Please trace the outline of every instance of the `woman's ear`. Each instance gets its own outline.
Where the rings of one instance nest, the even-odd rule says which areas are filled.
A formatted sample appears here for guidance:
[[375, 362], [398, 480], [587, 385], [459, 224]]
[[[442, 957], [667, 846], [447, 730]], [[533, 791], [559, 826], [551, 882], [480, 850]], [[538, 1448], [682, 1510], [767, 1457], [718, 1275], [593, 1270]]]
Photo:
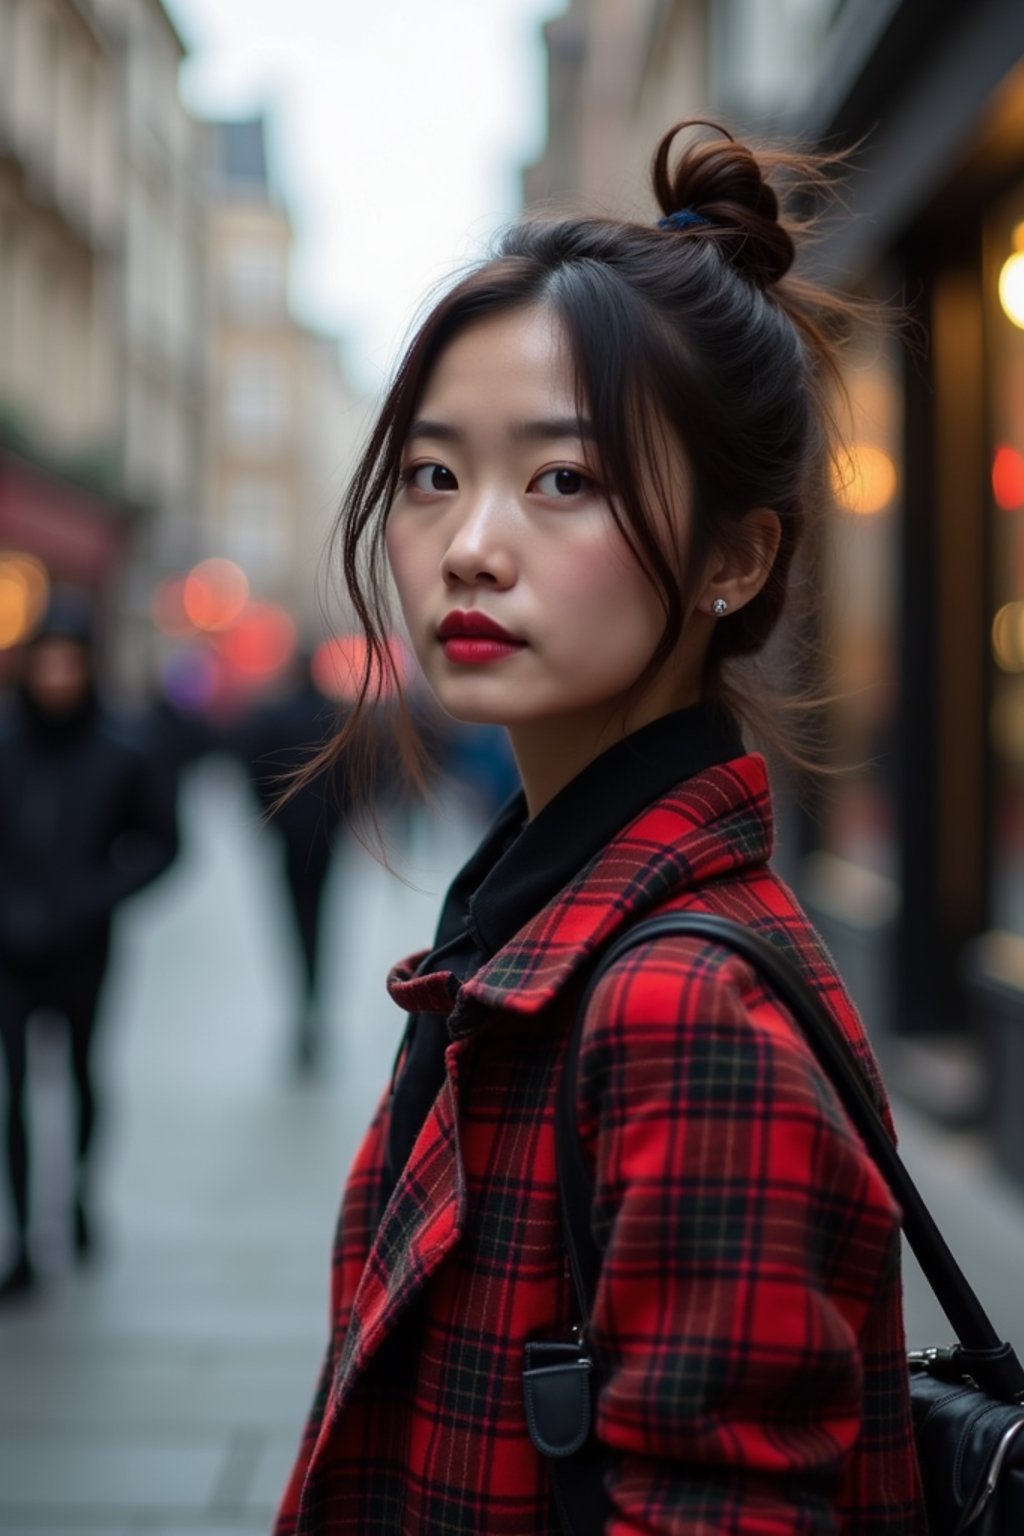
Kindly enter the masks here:
[[710, 561], [710, 570], [697, 604], [700, 610], [714, 617], [722, 617], [743, 607], [759, 593], [769, 575], [775, 560], [781, 536], [781, 526], [778, 514], [770, 508], [754, 508], [744, 515], [730, 542], [729, 548], [718, 552]]

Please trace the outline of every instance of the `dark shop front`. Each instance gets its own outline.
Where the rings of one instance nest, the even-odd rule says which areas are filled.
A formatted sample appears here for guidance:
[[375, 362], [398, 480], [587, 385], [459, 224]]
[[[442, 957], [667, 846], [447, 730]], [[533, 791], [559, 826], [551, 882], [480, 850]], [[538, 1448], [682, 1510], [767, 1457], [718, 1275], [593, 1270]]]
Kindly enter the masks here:
[[837, 475], [838, 516], [828, 555], [836, 593], [825, 640], [842, 698], [835, 706], [832, 735], [842, 755], [863, 766], [823, 790], [800, 883], [889, 1054], [901, 1087], [945, 1116], [988, 1120], [1003, 1163], [1024, 1180], [1024, 853], [1024, 5], [1010, 3], [877, 5], [848, 0], [837, 12], [844, 66], [824, 78], [804, 130], [826, 144], [861, 142], [846, 201], [856, 216], [823, 240], [820, 260], [851, 289], [900, 300], [906, 321], [851, 358], [849, 384], [853, 410], [849, 472]]

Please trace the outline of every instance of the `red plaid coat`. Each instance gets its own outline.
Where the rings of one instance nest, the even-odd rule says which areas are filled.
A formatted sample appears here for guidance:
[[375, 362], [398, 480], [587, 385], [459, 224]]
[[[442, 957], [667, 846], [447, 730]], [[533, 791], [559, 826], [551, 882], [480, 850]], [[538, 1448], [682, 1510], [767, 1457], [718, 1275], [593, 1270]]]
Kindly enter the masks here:
[[[742, 960], [705, 941], [664, 937], [625, 955], [599, 985], [586, 1019], [578, 1093], [578, 1120], [595, 1168], [594, 1228], [607, 1255], [593, 1315], [593, 1345], [604, 1368], [596, 1428], [612, 1452], [613, 1536], [784, 1536], [912, 1536], [925, 1531], [909, 1419], [900, 1300], [897, 1210], [789, 1016]], [[377, 1220], [388, 1112], [385, 1099], [356, 1159], [345, 1194], [334, 1257], [332, 1337], [303, 1444], [278, 1517], [277, 1536], [456, 1536], [546, 1536], [559, 1530], [544, 1467], [527, 1438], [520, 1383], [524, 1341], [555, 1334], [572, 1314], [555, 1198], [553, 1100], [561, 1057], [588, 961], [629, 923], [669, 906], [700, 906], [750, 923], [785, 943], [875, 1076], [863, 1031], [820, 942], [790, 894], [768, 868], [772, 818], [763, 761], [748, 755], [696, 775], [647, 809], [463, 987], [451, 1016], [446, 1080], [378, 1226]], [[417, 956], [391, 973], [390, 994], [404, 1009], [446, 1010], [451, 998], [442, 976], [414, 977]]]

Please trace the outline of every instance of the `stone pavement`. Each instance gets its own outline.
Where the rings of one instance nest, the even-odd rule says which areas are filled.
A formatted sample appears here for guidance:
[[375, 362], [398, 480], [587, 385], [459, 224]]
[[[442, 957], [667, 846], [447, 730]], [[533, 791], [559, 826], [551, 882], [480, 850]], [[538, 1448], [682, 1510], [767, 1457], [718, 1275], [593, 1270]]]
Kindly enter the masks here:
[[298, 963], [269, 848], [253, 826], [254, 813], [227, 765], [215, 763], [204, 766], [188, 794], [183, 860], [161, 883], [135, 900], [123, 919], [105, 1030], [111, 1105], [103, 1159], [105, 1252], [88, 1273], [75, 1275], [66, 1261], [62, 1203], [53, 1191], [66, 1164], [59, 1073], [49, 1072], [57, 1041], [39, 1040], [35, 1114], [54, 1131], [36, 1184], [51, 1186], [36, 1245], [52, 1276], [44, 1295], [0, 1312], [0, 1532], [2, 1536], [152, 1533], [157, 1536], [266, 1533], [297, 1443], [326, 1335], [329, 1252], [340, 1187], [350, 1158], [388, 1074], [403, 1020], [382, 986], [388, 964], [430, 937], [444, 875], [471, 847], [473, 829], [450, 821], [407, 860], [419, 892], [382, 872], [357, 846], [347, 850], [329, 899], [327, 992], [332, 1028], [328, 1068], [317, 1083], [296, 1083], [289, 1072], [289, 1029]]
[[[445, 875], [469, 847], [473, 828], [454, 819], [420, 836], [410, 860], [418, 891], [386, 875], [355, 847], [347, 851], [330, 898], [328, 996], [332, 1030], [329, 1068], [315, 1084], [294, 1083], [287, 1064], [290, 999], [298, 968], [269, 850], [255, 835], [240, 786], [223, 765], [211, 764], [194, 781], [188, 796], [185, 852], [176, 870], [126, 912], [108, 1006], [106, 1041], [112, 1107], [104, 1149], [106, 1252], [89, 1273], [73, 1274], [65, 1257], [63, 1209], [55, 1191], [64, 1165], [59, 1074], [48, 1073], [56, 1042], [39, 1039], [35, 1111], [53, 1131], [40, 1174], [39, 1251], [52, 1276], [43, 1296], [0, 1314], [0, 1536], [142, 1536], [252, 1536], [266, 1531], [297, 1441], [325, 1337], [330, 1234], [345, 1168], [389, 1069], [402, 1020], [382, 991], [388, 962], [428, 937]], [[1001, 1327], [1024, 1346], [1024, 1196], [993, 1172], [983, 1140], [939, 1134], [905, 1110], [898, 1111], [905, 1150], [954, 1247]], [[945, 1342], [949, 1332], [912, 1271], [908, 1276], [908, 1326], [912, 1343]]]

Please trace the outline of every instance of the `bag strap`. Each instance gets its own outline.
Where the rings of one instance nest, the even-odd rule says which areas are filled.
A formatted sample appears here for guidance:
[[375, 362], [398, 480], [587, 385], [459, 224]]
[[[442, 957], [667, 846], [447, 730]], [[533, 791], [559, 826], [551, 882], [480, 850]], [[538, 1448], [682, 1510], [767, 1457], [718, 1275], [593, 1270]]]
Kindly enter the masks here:
[[563, 1235], [582, 1326], [585, 1333], [603, 1257], [589, 1227], [594, 1183], [579, 1140], [576, 1116], [576, 1083], [584, 1019], [593, 993], [602, 976], [630, 949], [661, 937], [684, 936], [719, 942], [747, 959], [770, 984], [796, 1020], [903, 1213], [903, 1231], [941, 1307], [960, 1341], [960, 1363], [985, 1391], [1008, 1401], [1024, 1400], [1024, 1373], [1011, 1346], [1001, 1340], [950, 1250], [899, 1155], [871, 1095], [865, 1074], [823, 1003], [780, 948], [750, 928], [713, 913], [697, 911], [668, 912], [637, 924], [608, 947], [592, 974], [575, 1017], [559, 1086], [556, 1113], [556, 1153]]

